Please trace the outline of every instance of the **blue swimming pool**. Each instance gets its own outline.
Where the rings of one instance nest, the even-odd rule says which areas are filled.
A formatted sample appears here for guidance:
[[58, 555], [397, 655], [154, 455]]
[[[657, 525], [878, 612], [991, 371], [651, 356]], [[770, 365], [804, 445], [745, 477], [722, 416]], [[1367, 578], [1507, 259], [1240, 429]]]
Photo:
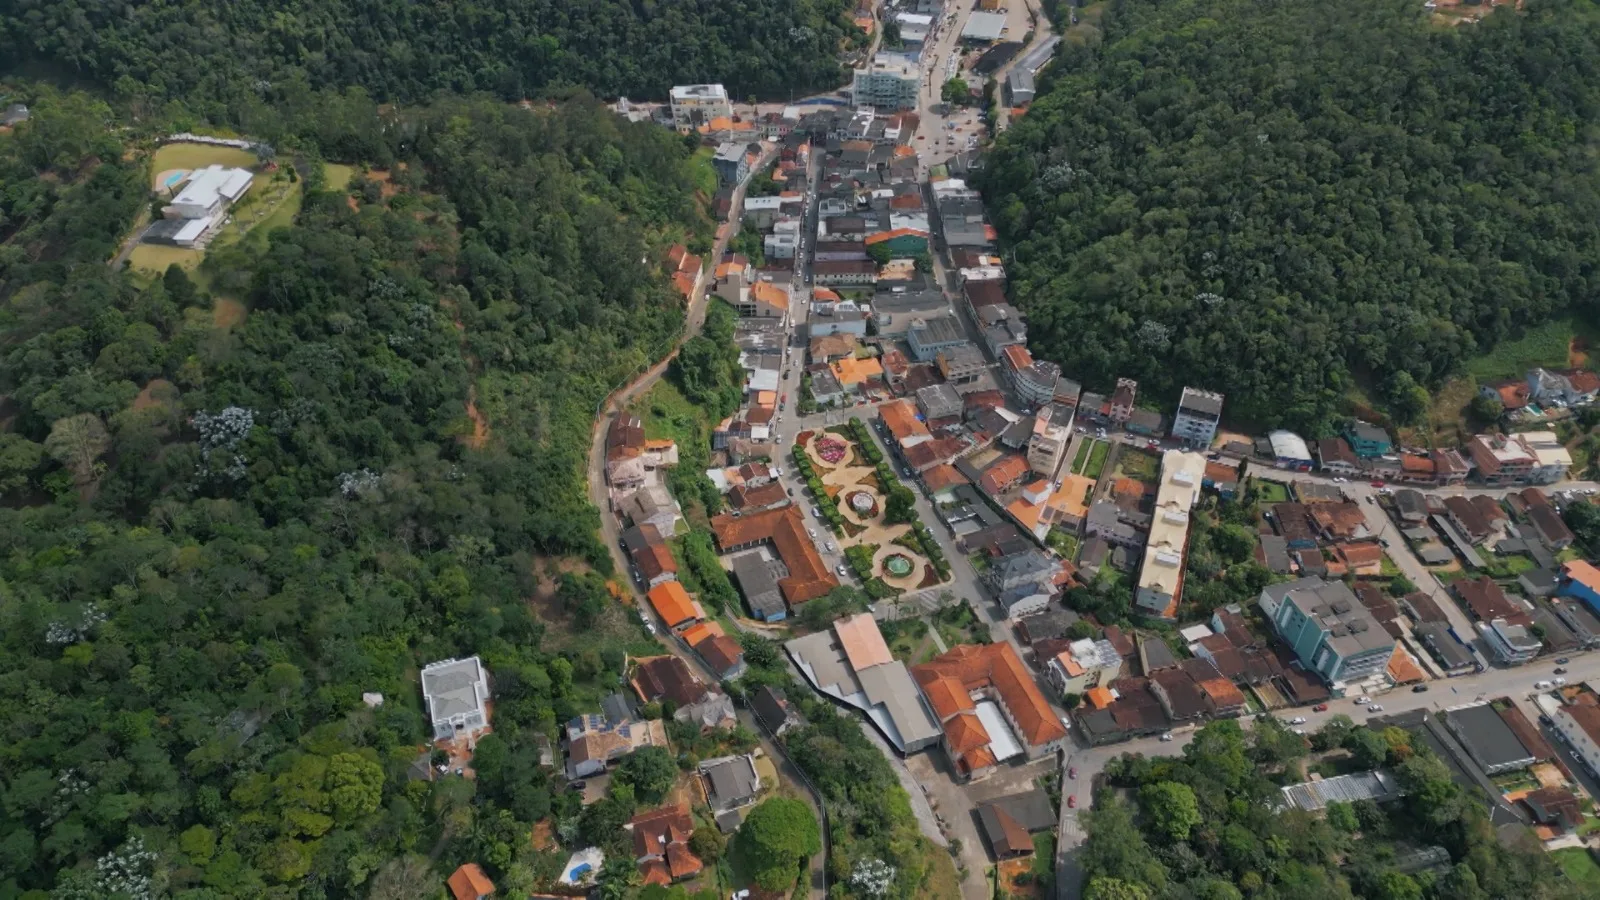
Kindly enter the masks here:
[[163, 188], [170, 188], [184, 179], [188, 175], [188, 171], [180, 170], [172, 173], [167, 177], [163, 183]]

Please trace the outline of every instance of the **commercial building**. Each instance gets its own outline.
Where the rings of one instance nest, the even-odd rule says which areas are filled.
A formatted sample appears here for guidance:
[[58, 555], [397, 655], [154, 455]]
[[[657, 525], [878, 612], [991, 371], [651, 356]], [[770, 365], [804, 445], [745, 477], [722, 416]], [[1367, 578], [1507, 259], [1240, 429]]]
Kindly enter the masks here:
[[1054, 407], [1047, 406], [1040, 409], [1035, 417], [1032, 431], [1027, 444], [1026, 457], [1031, 471], [1050, 479], [1054, 480], [1071, 440], [1071, 415], [1065, 416], [1065, 422], [1057, 423], [1053, 421]]
[[1388, 455], [1393, 449], [1392, 441], [1388, 433], [1380, 427], [1361, 421], [1354, 421], [1344, 430], [1344, 435], [1355, 454], [1362, 459], [1372, 459]]
[[1045, 675], [1056, 689], [1064, 693], [1082, 694], [1091, 688], [1107, 686], [1121, 675], [1123, 660], [1116, 647], [1108, 640], [1081, 639], [1073, 642], [1067, 648], [1047, 660], [1044, 665]]
[[851, 92], [855, 106], [887, 110], [901, 110], [916, 109], [921, 75], [919, 65], [909, 58], [892, 54], [880, 53], [865, 68], [854, 70]]
[[1000, 40], [1007, 28], [1006, 24], [1007, 16], [1006, 12], [974, 11], [969, 15], [961, 36], [962, 41], [974, 43], [991, 43]]
[[821, 693], [864, 712], [884, 737], [902, 754], [915, 752], [939, 742], [942, 732], [903, 663], [893, 658], [871, 614], [862, 613], [836, 621], [830, 630], [818, 632], [786, 642], [785, 649], [806, 680]]
[[421, 670], [421, 685], [435, 740], [471, 739], [489, 727], [488, 701], [490, 696], [488, 675], [477, 655], [462, 660], [450, 659], [429, 664]]
[[1360, 680], [1383, 669], [1393, 654], [1396, 642], [1343, 582], [1327, 582], [1316, 576], [1267, 587], [1259, 597], [1259, 604], [1281, 638], [1291, 647], [1303, 666], [1319, 675], [1330, 684]]
[[1294, 433], [1284, 430], [1270, 432], [1267, 438], [1268, 448], [1276, 467], [1300, 471], [1309, 471], [1313, 464], [1313, 457], [1304, 439]]
[[1497, 434], [1479, 434], [1467, 443], [1468, 454], [1481, 480], [1487, 484], [1503, 484], [1529, 481], [1538, 461], [1524, 444], [1519, 436], [1509, 436]]
[[913, 320], [907, 334], [908, 344], [914, 358], [919, 362], [930, 362], [934, 360], [939, 351], [968, 343], [965, 333], [958, 319], [951, 315]]
[[1584, 560], [1574, 560], [1563, 564], [1557, 590], [1558, 596], [1573, 598], [1585, 604], [1591, 612], [1600, 613], [1600, 569]]
[[1163, 453], [1161, 478], [1143, 560], [1136, 585], [1135, 602], [1146, 614], [1165, 619], [1175, 618], [1179, 602], [1191, 511], [1200, 494], [1206, 461], [1203, 454], [1170, 450]]
[[727, 90], [720, 84], [673, 85], [670, 94], [670, 108], [674, 125], [681, 130], [687, 130], [699, 125], [708, 123], [715, 118], [732, 116], [732, 108]]
[[[1526, 734], [1537, 735], [1536, 729], [1507, 701], [1496, 701], [1504, 710], [1491, 703], [1481, 703], [1448, 709], [1442, 717], [1446, 725], [1486, 774], [1492, 775], [1526, 768], [1554, 753], [1541, 738], [1536, 739], [1539, 747], [1529, 748], [1518, 736], [1518, 730]], [[1516, 716], [1520, 728], [1515, 731], [1507, 719], [1507, 714]]]
[[747, 144], [736, 142], [725, 142], [718, 147], [712, 159], [712, 164], [721, 184], [732, 185], [742, 182], [749, 174], [752, 161], [750, 152]]
[[1056, 812], [1043, 792], [1032, 791], [998, 798], [979, 804], [977, 811], [979, 825], [996, 858], [1002, 860], [1031, 855], [1035, 850], [1032, 840], [1032, 834], [1051, 831], [1057, 824]]
[[1575, 755], [1591, 773], [1600, 778], [1600, 707], [1585, 705], [1564, 705], [1559, 707], [1551, 717], [1555, 730], [1561, 734]]
[[1224, 398], [1222, 394], [1185, 386], [1172, 425], [1171, 436], [1193, 447], [1208, 447], [1216, 434]]
[[710, 524], [719, 548], [724, 553], [761, 546], [772, 546], [788, 571], [788, 575], [776, 581], [786, 603], [792, 608], [822, 596], [839, 585], [805, 531], [803, 516], [798, 507], [790, 505], [744, 516], [718, 515]]

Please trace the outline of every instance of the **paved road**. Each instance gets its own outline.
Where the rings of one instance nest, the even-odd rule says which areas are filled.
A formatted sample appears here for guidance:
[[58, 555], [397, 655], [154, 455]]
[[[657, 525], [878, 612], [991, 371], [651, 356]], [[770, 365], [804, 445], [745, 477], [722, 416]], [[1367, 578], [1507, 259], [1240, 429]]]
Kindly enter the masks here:
[[1010, 106], [1006, 104], [1003, 92], [1006, 77], [1019, 59], [1025, 56], [1053, 34], [1053, 25], [1048, 17], [1040, 12], [1034, 3], [1027, 3], [1026, 7], [1032, 18], [1035, 29], [1032, 39], [1027, 46], [995, 73], [994, 78], [1003, 93], [999, 96], [994, 118], [994, 125], [996, 132], [1005, 130], [1009, 124]]

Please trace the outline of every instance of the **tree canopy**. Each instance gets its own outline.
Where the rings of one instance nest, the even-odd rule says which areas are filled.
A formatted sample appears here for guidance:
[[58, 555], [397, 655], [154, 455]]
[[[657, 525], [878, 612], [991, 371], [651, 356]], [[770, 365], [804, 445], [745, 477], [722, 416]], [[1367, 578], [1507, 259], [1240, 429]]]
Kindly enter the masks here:
[[820, 832], [816, 818], [802, 800], [784, 797], [770, 797], [756, 806], [741, 824], [737, 838], [751, 866], [757, 884], [765, 890], [782, 892], [791, 890], [804, 862], [821, 850]]
[[1213, 0], [1183, 3], [1113, 0], [1102, 22], [1103, 41], [1064, 43], [1035, 103], [997, 142], [981, 180], [1010, 256], [1011, 284], [1040, 351], [1093, 383], [1134, 376], [1148, 392], [1174, 397], [1186, 383], [1225, 392], [1231, 416], [1320, 433], [1352, 385], [1366, 387], [1402, 420], [1418, 416], [1429, 386], [1522, 327], [1568, 312], [1590, 312], [1600, 283], [1600, 185], [1591, 148], [1600, 132], [1600, 16], [1591, 0], [1531, 1], [1524, 12], [1506, 6], [1472, 27], [1436, 28], [1414, 0], [1379, 0], [1354, 7]]

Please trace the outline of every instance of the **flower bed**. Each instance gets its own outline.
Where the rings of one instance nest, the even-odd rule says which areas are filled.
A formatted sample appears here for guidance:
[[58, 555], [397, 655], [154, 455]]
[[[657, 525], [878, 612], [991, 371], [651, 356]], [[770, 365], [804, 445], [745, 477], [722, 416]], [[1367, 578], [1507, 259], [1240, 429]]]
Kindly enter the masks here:
[[848, 451], [848, 445], [843, 442], [831, 437], [818, 438], [814, 446], [818, 457], [830, 465], [836, 465], [842, 461]]

